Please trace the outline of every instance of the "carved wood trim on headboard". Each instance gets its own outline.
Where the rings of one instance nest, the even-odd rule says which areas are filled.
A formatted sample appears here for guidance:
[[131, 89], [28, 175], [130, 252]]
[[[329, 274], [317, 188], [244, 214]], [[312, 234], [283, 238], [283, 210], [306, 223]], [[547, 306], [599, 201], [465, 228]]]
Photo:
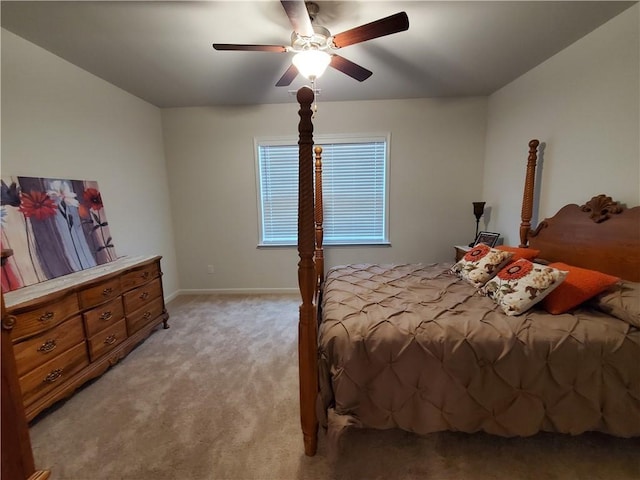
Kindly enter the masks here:
[[609, 219], [611, 214], [618, 214], [622, 212], [623, 208], [620, 203], [612, 200], [612, 198], [602, 194], [601, 194], [594, 197], [585, 204], [580, 207], [581, 211], [590, 213], [589, 217], [596, 223], [599, 223]]

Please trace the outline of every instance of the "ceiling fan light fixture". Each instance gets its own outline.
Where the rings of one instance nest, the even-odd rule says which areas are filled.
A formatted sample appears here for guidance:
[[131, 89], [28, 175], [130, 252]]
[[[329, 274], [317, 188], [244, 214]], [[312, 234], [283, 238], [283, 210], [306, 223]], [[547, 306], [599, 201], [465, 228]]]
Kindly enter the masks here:
[[310, 80], [318, 79], [324, 72], [331, 61], [331, 55], [324, 51], [311, 49], [297, 53], [293, 58], [292, 62], [298, 70], [301, 75]]

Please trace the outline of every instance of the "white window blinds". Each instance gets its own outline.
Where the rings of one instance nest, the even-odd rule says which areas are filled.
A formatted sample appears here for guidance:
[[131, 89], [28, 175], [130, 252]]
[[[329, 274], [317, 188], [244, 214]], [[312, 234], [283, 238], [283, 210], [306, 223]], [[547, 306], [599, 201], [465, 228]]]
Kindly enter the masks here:
[[[316, 144], [323, 147], [323, 164], [324, 244], [388, 244], [387, 223], [387, 139], [383, 137], [360, 139], [351, 137], [340, 141], [317, 140]], [[265, 141], [259, 141], [257, 147], [261, 245], [295, 245], [297, 241], [298, 146], [293, 142], [287, 144]]]

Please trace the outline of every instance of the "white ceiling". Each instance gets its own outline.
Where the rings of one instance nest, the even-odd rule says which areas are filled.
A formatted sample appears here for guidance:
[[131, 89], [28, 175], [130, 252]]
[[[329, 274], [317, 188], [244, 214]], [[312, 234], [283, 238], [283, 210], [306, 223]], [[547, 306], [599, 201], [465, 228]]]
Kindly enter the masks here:
[[[289, 44], [292, 28], [279, 1], [225, 1], [178, 2], [156, 1], [2, 2], [1, 21], [2, 27], [50, 51], [76, 65], [159, 107], [279, 103], [294, 101], [290, 92], [306, 82], [299, 75], [289, 88], [273, 86], [289, 65], [291, 54], [215, 51], [211, 43]], [[335, 34], [401, 11], [407, 11], [410, 24], [408, 31], [346, 47], [339, 51], [341, 55], [373, 71], [373, 76], [361, 83], [331, 68], [318, 81], [322, 101], [488, 95], [563, 49], [636, 2], [594, 1], [535, 2], [515, 1], [482, 2], [373, 1], [318, 1], [320, 13], [316, 21]]]

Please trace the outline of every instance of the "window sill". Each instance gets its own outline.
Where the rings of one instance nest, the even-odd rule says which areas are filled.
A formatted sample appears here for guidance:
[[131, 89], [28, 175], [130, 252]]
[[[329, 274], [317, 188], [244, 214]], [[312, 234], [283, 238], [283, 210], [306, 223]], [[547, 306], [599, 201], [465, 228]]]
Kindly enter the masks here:
[[[337, 243], [323, 244], [323, 248], [332, 247], [341, 247], [339, 248], [348, 247], [391, 247], [391, 242], [380, 242], [378, 243]], [[282, 248], [297, 248], [297, 244], [258, 244], [257, 247], [259, 249]]]

